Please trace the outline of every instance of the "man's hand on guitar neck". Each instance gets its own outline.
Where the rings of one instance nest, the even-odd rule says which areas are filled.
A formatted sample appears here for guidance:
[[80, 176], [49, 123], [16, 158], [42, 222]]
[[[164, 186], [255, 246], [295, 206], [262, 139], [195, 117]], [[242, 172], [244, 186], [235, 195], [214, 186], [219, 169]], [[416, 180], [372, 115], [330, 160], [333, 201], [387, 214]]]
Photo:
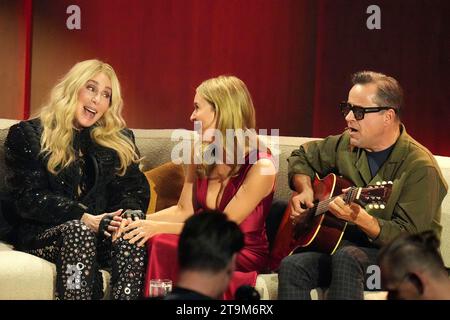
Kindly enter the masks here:
[[300, 174], [296, 174], [293, 178], [293, 183], [297, 192], [295, 192], [291, 198], [290, 203], [291, 209], [291, 213], [290, 217], [293, 224], [296, 224], [300, 220], [303, 213], [309, 208], [313, 208], [314, 194], [313, 189], [311, 184], [311, 180], [309, 176]]
[[[346, 204], [342, 197], [339, 196], [329, 203], [328, 210], [332, 213], [338, 218], [355, 224], [356, 225], [371, 238], [374, 239], [378, 236], [381, 230], [377, 219], [372, 216], [363, 208], [359, 205], [355, 203]], [[344, 194], [350, 189], [348, 188], [343, 190]]]

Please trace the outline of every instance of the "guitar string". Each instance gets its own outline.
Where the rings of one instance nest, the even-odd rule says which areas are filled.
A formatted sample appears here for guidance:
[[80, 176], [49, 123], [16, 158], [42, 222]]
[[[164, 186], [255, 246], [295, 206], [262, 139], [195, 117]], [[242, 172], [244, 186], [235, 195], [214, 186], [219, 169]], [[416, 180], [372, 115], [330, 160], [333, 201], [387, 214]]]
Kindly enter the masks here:
[[[312, 209], [316, 208], [314, 215], [317, 216], [324, 213], [324, 212], [328, 211], [328, 207], [329, 203], [339, 196], [335, 196], [328, 199], [318, 202]], [[350, 199], [354, 199], [356, 195], [355, 194], [355, 193], [358, 188], [352, 187], [348, 194], [344, 196], [347, 197], [345, 198], [349, 197], [349, 199], [345, 199], [346, 202], [350, 201], [348, 200]]]
[[[325, 200], [321, 201], [314, 205], [314, 207], [310, 209], [312, 210], [316, 210], [314, 212], [314, 216], [317, 216], [324, 213], [328, 210], [328, 206], [330, 202], [342, 195], [338, 195]], [[352, 202], [357, 197], [358, 187], [351, 187], [351, 189], [344, 196], [344, 200], [347, 204], [348, 203]], [[380, 188], [375, 188], [378, 189]]]

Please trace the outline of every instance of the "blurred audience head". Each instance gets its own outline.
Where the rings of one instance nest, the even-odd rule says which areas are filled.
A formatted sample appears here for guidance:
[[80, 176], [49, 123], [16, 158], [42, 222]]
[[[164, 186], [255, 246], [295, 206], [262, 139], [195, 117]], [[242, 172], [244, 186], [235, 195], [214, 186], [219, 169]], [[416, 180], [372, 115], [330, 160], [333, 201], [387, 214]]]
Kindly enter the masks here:
[[235, 269], [235, 262], [237, 254], [244, 246], [244, 237], [238, 225], [234, 222], [229, 220], [227, 216], [223, 213], [218, 211], [207, 211], [197, 214], [195, 214], [186, 220], [185, 224], [180, 236], [178, 250], [178, 256], [180, 272], [179, 285], [185, 288], [199, 291], [199, 286], [202, 282], [203, 291], [202, 293], [211, 297], [216, 298], [220, 297], [227, 288], [232, 275]]
[[236, 290], [235, 295], [235, 300], [240, 300], [257, 301], [261, 299], [260, 295], [257, 290], [253, 287], [248, 285], [242, 285]]
[[381, 250], [378, 259], [379, 265], [381, 269], [381, 277], [383, 289], [388, 291], [388, 299], [428, 300], [433, 299], [450, 299], [450, 282], [447, 270], [445, 266], [439, 251], [439, 241], [433, 231], [427, 231], [419, 234], [401, 235]]

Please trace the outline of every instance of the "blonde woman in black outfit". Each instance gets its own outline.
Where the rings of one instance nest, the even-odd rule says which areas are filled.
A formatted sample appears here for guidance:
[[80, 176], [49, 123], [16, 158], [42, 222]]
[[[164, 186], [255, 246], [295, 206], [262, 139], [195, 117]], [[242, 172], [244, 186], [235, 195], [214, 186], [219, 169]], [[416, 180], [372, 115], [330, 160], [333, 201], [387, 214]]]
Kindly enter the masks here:
[[57, 272], [56, 299], [101, 299], [103, 283], [99, 268], [112, 268], [112, 299], [133, 299], [141, 296], [146, 250], [119, 239], [113, 243], [109, 235], [115, 231], [121, 220], [133, 210], [135, 219], [144, 216], [135, 212], [146, 212], [149, 196], [149, 186], [139, 167], [139, 154], [134, 142], [133, 133], [125, 127], [125, 123], [121, 115], [122, 103], [119, 81], [111, 66], [98, 60], [88, 60], [76, 64], [52, 89], [49, 101], [42, 109], [38, 118], [20, 122], [10, 128], [5, 144], [5, 157], [9, 173], [7, 183], [19, 223], [16, 232], [16, 248], [55, 263]]

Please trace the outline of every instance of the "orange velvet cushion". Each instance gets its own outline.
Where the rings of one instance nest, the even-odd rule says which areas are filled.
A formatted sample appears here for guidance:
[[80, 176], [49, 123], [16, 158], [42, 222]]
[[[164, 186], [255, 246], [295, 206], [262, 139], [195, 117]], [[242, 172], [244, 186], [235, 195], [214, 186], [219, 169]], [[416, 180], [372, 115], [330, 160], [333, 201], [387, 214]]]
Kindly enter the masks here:
[[175, 164], [171, 162], [168, 162], [144, 173], [149, 183], [151, 191], [151, 197], [147, 212], [148, 215], [174, 205], [177, 204], [184, 182], [184, 173], [183, 166]]

